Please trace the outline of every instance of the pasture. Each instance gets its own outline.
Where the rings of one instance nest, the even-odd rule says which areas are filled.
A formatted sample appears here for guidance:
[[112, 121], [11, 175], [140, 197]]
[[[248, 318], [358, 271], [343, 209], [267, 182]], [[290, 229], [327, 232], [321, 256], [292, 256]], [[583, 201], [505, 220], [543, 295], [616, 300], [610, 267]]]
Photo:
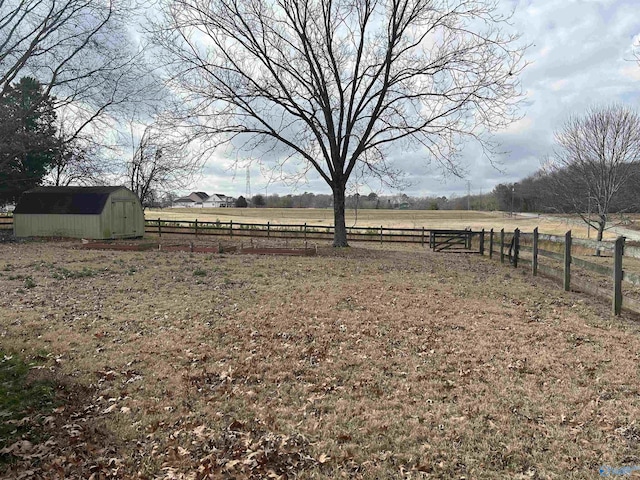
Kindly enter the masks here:
[[597, 478], [600, 466], [640, 465], [639, 329], [636, 319], [626, 314], [613, 321], [608, 306], [577, 294], [560, 292], [551, 282], [509, 269], [477, 255], [436, 254], [418, 247], [321, 249], [318, 257], [270, 257], [198, 254], [185, 252], [129, 252], [76, 250], [62, 243], [1, 244], [0, 281], [4, 294], [0, 302], [0, 372], [14, 379], [1, 387], [18, 399], [22, 391], [42, 387], [50, 394], [42, 405], [6, 403], [0, 405], [7, 428], [1, 431], [0, 475], [4, 478], [316, 478], [496, 478]]
[[[571, 229], [575, 237], [587, 238], [587, 229], [585, 224], [560, 217], [556, 218], [548, 217], [540, 218], [535, 214], [511, 216], [504, 212], [467, 211], [463, 210], [357, 210], [357, 218], [353, 209], [346, 209], [346, 226], [405, 228], [427, 228], [462, 229], [469, 227], [474, 230], [487, 229], [514, 231], [515, 227], [530, 233], [537, 225], [541, 232], [559, 235]], [[203, 208], [169, 208], [167, 209], [147, 209], [145, 213], [146, 219], [188, 220], [232, 222], [247, 223], [302, 224], [306, 223], [310, 226], [333, 225], [333, 213], [332, 209], [272, 208], [221, 208], [217, 209]], [[605, 238], [614, 239], [615, 235], [606, 232]], [[592, 229], [590, 238], [595, 238], [595, 233]]]

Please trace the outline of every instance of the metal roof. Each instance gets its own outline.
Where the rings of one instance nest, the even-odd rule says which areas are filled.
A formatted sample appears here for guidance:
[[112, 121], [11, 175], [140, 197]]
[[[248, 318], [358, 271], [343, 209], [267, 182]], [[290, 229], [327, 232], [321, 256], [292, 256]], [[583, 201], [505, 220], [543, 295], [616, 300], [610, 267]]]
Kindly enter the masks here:
[[99, 186], [97, 187], [40, 187], [24, 192], [13, 214], [101, 214], [110, 194], [125, 187], [117, 186]]

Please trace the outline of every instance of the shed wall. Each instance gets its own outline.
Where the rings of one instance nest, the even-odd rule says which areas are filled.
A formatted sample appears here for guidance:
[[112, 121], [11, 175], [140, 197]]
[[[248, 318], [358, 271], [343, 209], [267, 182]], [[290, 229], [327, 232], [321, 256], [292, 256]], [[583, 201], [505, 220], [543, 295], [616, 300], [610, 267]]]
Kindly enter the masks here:
[[14, 234], [19, 237], [38, 236], [55, 236], [94, 239], [104, 239], [142, 237], [144, 233], [144, 213], [139, 200], [134, 193], [126, 189], [122, 188], [110, 194], [105, 204], [101, 214], [86, 215], [82, 214], [29, 214], [23, 213], [14, 215]]
[[139, 200], [136, 195], [127, 190], [121, 190], [112, 194], [107, 203], [103, 212], [103, 227], [106, 234], [107, 229], [111, 238], [122, 238], [143, 236], [144, 232], [144, 214]]
[[17, 237], [38, 236], [54, 236], [97, 239], [103, 238], [101, 230], [101, 215], [74, 215], [52, 214], [16, 214], [14, 217], [14, 232]]

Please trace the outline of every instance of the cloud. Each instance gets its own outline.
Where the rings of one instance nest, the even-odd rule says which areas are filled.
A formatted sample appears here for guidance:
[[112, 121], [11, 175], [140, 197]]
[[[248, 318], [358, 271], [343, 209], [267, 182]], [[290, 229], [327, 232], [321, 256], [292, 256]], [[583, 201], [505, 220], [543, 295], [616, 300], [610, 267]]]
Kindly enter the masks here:
[[[591, 106], [620, 102], [640, 111], [640, 67], [634, 56], [634, 45], [640, 44], [640, 17], [637, 13], [637, 0], [580, 1], [574, 0], [520, 0], [500, 3], [506, 9], [515, 8], [512, 22], [515, 29], [522, 33], [522, 42], [531, 44], [525, 58], [530, 64], [521, 75], [522, 86], [526, 95], [522, 110], [523, 118], [495, 135], [505, 153], [494, 158], [495, 168], [476, 145], [469, 143], [460, 154], [468, 173], [466, 178], [444, 177], [438, 168], [428, 162], [425, 152], [402, 153], [393, 159], [396, 167], [406, 172], [412, 185], [404, 191], [411, 195], [436, 195], [465, 194], [468, 180], [474, 193], [490, 191], [496, 184], [516, 181], [538, 170], [544, 157], [552, 152], [554, 133], [572, 115], [579, 115]], [[233, 175], [224, 168], [210, 164], [203, 175], [204, 185], [243, 193], [245, 189], [245, 173]], [[252, 191], [288, 193], [291, 188], [274, 182], [267, 186], [268, 176], [254, 166], [251, 171]], [[299, 185], [298, 190], [328, 193], [329, 189], [320, 177], [312, 172], [307, 175], [307, 182]], [[370, 181], [371, 189], [380, 191], [380, 186]], [[218, 158], [224, 166], [230, 159]]]

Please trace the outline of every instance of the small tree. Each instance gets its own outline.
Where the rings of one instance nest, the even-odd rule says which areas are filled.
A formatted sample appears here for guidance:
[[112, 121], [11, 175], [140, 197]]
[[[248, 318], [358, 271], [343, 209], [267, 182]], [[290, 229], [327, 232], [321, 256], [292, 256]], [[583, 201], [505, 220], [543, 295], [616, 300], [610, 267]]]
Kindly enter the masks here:
[[163, 124], [159, 121], [145, 125], [130, 121], [130, 138], [131, 158], [126, 160], [123, 170], [126, 172], [126, 182], [131, 190], [137, 194], [143, 206], [149, 206], [153, 202], [152, 193], [159, 197], [165, 192], [183, 188], [192, 183], [194, 177], [200, 169], [202, 158], [188, 155], [187, 146], [184, 142], [181, 133]]
[[[601, 241], [613, 207], [625, 189], [638, 175], [637, 163], [640, 159], [640, 116], [628, 108], [620, 105], [614, 105], [602, 108], [592, 108], [583, 116], [570, 118], [556, 134], [557, 147], [554, 158], [548, 166], [550, 179], [556, 199], [556, 209], [577, 214], [588, 224], [597, 229], [597, 240]], [[595, 213], [596, 219], [592, 220], [590, 216], [591, 211]]]
[[263, 195], [259, 194], [253, 196], [251, 201], [252, 201], [253, 206], [258, 207], [263, 207], [266, 205], [266, 201]]
[[235, 204], [235, 206], [238, 208], [246, 208], [248, 207], [248, 203], [246, 199], [242, 196], [240, 196], [236, 199]]

